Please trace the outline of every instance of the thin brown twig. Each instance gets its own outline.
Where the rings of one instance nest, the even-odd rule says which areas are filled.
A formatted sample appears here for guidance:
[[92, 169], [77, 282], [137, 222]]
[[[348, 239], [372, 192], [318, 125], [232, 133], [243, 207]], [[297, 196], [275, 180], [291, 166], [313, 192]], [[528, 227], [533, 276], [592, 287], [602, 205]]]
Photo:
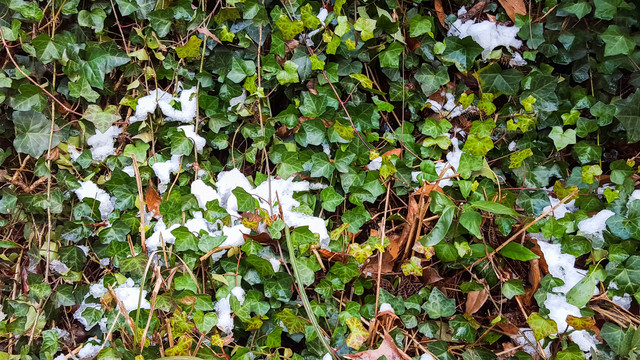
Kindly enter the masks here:
[[144, 194], [143, 192], [141, 178], [135, 154], [131, 154], [133, 162], [133, 166], [137, 185], [139, 195], [140, 209], [140, 229], [142, 252], [147, 253], [146, 245], [145, 226], [145, 207]]
[[10, 60], [18, 71], [26, 78], [35, 85], [39, 87], [44, 93], [54, 101], [60, 105], [64, 110], [75, 115], [80, 116], [84, 115], [73, 110], [65, 105], [52, 94], [22, 70], [13, 57], [10, 51], [2, 30], [0, 28], [0, 38], [8, 56]]

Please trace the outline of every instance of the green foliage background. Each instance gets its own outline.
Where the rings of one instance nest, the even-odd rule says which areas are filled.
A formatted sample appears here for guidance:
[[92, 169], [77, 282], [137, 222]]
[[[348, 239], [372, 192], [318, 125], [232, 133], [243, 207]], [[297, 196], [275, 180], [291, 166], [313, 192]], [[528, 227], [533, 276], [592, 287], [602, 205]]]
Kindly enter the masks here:
[[[412, 357], [428, 352], [440, 359], [493, 359], [508, 340], [496, 323], [532, 328], [543, 345], [550, 344], [557, 359], [581, 359], [585, 355], [548, 320], [544, 300], [558, 282], [550, 275], [545, 276], [525, 319], [508, 318], [528, 283], [522, 267], [535, 258], [530, 241], [502, 243], [550, 206], [549, 193], [558, 199], [575, 195], [575, 211], [560, 219], [544, 218], [527, 229], [563, 245], [561, 250], [578, 258], [577, 266], [590, 271], [568, 296], [586, 318], [595, 318], [603, 344], [592, 355], [607, 358], [637, 356], [639, 342], [635, 332], [640, 280], [640, 200], [632, 195], [638, 183], [640, 125], [640, 39], [637, 4], [621, 0], [533, 1], [527, 4], [528, 14], [515, 17], [522, 49], [497, 48], [483, 60], [483, 49], [470, 38], [448, 37], [431, 1], [320, 1], [58, 0], [44, 1], [0, 0], [0, 32], [2, 39], [0, 82], [0, 225], [2, 229], [0, 264], [3, 320], [0, 325], [2, 356], [48, 359], [71, 352], [94, 335], [101, 340], [107, 335], [95, 327], [86, 333], [72, 317], [95, 281], [118, 286], [129, 277], [151, 293], [156, 275], [141, 244], [139, 185], [121, 170], [137, 159], [143, 194], [156, 180], [152, 165], [180, 154], [182, 167], [171, 174], [171, 196], [164, 195], [159, 210], [167, 222], [182, 223], [201, 210], [189, 187], [196, 177], [213, 186], [220, 171], [238, 167], [257, 185], [271, 176], [297, 176], [326, 185], [325, 189], [296, 195], [300, 212], [323, 217], [331, 234], [331, 251], [353, 255], [341, 262], [323, 260], [322, 268], [310, 246], [317, 240], [307, 228], [292, 229], [292, 248], [285, 247], [284, 223], [275, 221], [268, 230], [280, 242], [286, 265], [296, 250], [298, 277], [306, 287], [311, 309], [339, 357], [378, 345], [358, 341], [380, 303], [391, 303], [401, 326], [389, 328], [392, 339]], [[91, 322], [106, 318], [113, 335], [97, 357], [101, 359], [193, 355], [203, 358], [321, 358], [327, 352], [302, 305], [291, 275], [282, 269], [276, 273], [257, 253], [267, 245], [250, 240], [219, 261], [201, 259], [215, 241], [183, 230], [158, 269], [166, 281], [155, 296], [155, 311], [134, 310], [130, 325], [108, 298], [103, 307], [82, 313]], [[393, 286], [380, 290], [359, 264], [374, 260], [383, 240], [369, 236], [385, 215], [388, 234], [399, 231], [410, 194], [421, 186], [416, 180], [437, 181], [436, 165], [459, 145], [463, 152], [452, 185], [430, 198], [429, 214], [440, 216], [420, 240], [421, 248], [396, 266], [396, 274], [384, 276]], [[140, 97], [155, 89], [197, 88], [196, 132], [207, 140], [200, 154], [186, 135], [158, 112], [139, 122], [128, 122]], [[248, 296], [242, 305], [231, 297], [236, 326], [230, 343], [216, 327], [215, 303], [229, 294], [231, 282], [243, 284]], [[92, 198], [79, 201], [73, 191], [82, 180], [91, 180], [117, 200], [109, 219], [102, 219]], [[115, 140], [116, 154], [94, 162], [86, 139], [116, 124], [125, 130]], [[397, 291], [401, 283], [422, 275], [425, 267], [437, 270], [451, 291], [445, 293], [429, 283], [405, 299]], [[466, 293], [484, 289], [504, 304], [504, 312], [464, 313]], [[590, 297], [596, 287], [609, 296], [634, 295], [632, 312], [614, 320], [596, 309], [612, 308], [611, 302]], [[582, 234], [575, 224], [606, 208], [613, 212], [601, 237]], [[427, 100], [445, 103], [441, 91], [451, 92], [456, 105], [473, 110], [459, 116], [432, 111]], [[499, 23], [511, 23], [499, 2], [488, 2], [479, 19], [492, 15]], [[66, 274], [51, 273], [45, 265], [54, 258], [70, 268]], [[211, 203], [204, 217], [228, 219], [226, 210]], [[507, 279], [484, 256], [496, 248], [492, 260], [515, 274]], [[443, 3], [447, 14], [475, 4], [460, 1]], [[515, 51], [527, 61], [525, 66], [509, 66]], [[379, 170], [368, 170], [367, 163], [383, 154]], [[254, 199], [237, 195], [249, 211]], [[72, 340], [62, 338], [55, 327], [71, 332]], [[139, 346], [145, 325], [151, 339]], [[83, 153], [72, 161], [70, 144]], [[457, 16], [448, 15], [443, 24], [451, 27]], [[153, 223], [146, 226], [147, 239], [153, 232]]]

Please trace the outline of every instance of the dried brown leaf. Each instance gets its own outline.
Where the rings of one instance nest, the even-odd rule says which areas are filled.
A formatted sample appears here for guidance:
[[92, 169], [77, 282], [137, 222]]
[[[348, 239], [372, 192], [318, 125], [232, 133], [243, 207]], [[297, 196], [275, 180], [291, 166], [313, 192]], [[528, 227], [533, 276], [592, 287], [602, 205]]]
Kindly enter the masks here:
[[443, 8], [442, 1], [443, 0], [435, 0], [434, 5], [438, 20], [444, 28], [449, 29], [449, 28], [445, 23], [446, 15]]
[[439, 274], [437, 270], [431, 267], [430, 267], [423, 269], [422, 282], [426, 285], [434, 284], [435, 283], [443, 279]]
[[201, 26], [196, 29], [198, 32], [204, 35], [209, 37], [215, 41], [220, 44], [222, 44], [222, 43], [217, 37], [217, 36], [212, 33], [206, 28]]
[[377, 360], [383, 356], [388, 360], [409, 360], [412, 358], [398, 348], [393, 341], [393, 340], [389, 335], [385, 333], [383, 341], [377, 349], [373, 350], [368, 350], [364, 351], [354, 354], [344, 355], [345, 358], [355, 360]]
[[516, 14], [526, 15], [527, 11], [526, 6], [523, 0], [499, 0], [500, 3], [505, 10], [510, 19], [515, 22]]
[[162, 199], [158, 193], [155, 189], [151, 182], [150, 182], [145, 195], [145, 200], [147, 207], [148, 211], [153, 213], [154, 218], [158, 219], [162, 217], [161, 212], [160, 214], [159, 206], [162, 201]]
[[480, 310], [488, 298], [489, 294], [487, 290], [485, 289], [478, 291], [470, 291], [467, 296], [467, 301], [465, 305], [465, 312], [469, 314], [473, 314]]

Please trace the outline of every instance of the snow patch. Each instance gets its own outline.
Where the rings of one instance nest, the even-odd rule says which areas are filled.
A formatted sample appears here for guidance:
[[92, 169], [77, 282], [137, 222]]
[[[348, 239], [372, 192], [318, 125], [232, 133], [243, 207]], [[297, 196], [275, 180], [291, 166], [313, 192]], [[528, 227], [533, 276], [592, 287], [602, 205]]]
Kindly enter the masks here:
[[163, 162], [157, 162], [152, 165], [152, 169], [153, 169], [161, 185], [166, 185], [170, 182], [171, 178], [171, 173], [178, 171], [180, 168], [180, 163], [181, 155], [173, 155], [170, 160]]
[[230, 295], [227, 296], [216, 303], [214, 309], [217, 315], [218, 319], [217, 327], [222, 331], [227, 334], [231, 333], [234, 327], [233, 319], [231, 316], [231, 309], [229, 299]]
[[103, 220], [107, 219], [108, 217], [113, 211], [115, 207], [113, 202], [111, 198], [108, 193], [104, 190], [99, 188], [96, 184], [89, 180], [85, 181], [79, 181], [80, 187], [75, 190], [75, 194], [81, 202], [85, 198], [95, 199], [101, 203], [98, 209], [100, 212]]
[[436, 360], [431, 354], [425, 353], [421, 355], [419, 360]]
[[[159, 89], [152, 90], [149, 95], [139, 98], [137, 102], [135, 115], [129, 117], [129, 122], [132, 123], [146, 120], [147, 116], [155, 111], [159, 105], [162, 111], [166, 121], [176, 121], [186, 123], [193, 121], [196, 115], [197, 106], [196, 91], [196, 86], [190, 89], [181, 91], [179, 97], [174, 97], [169, 93]], [[171, 104], [172, 101], [180, 103], [181, 110], [174, 108]]]
[[50, 270], [62, 275], [68, 273], [69, 269], [66, 265], [59, 260], [55, 259], [57, 260], [51, 260], [50, 265]]
[[89, 359], [93, 358], [98, 355], [101, 349], [100, 341], [95, 337], [84, 344], [81, 350], [75, 355], [80, 359]]
[[549, 200], [551, 204], [550, 206], [546, 206], [543, 210], [543, 212], [550, 211], [554, 206], [559, 205], [553, 212], [553, 216], [557, 219], [562, 219], [567, 213], [571, 213], [579, 209], [575, 206], [575, 200], [572, 200], [564, 204], [558, 205], [561, 201], [555, 197], [549, 196]]
[[105, 160], [109, 156], [115, 154], [115, 150], [114, 145], [115, 139], [121, 134], [122, 130], [116, 126], [112, 126], [103, 133], [96, 129], [96, 133], [92, 136], [87, 139], [87, 144], [91, 147], [92, 159], [95, 161], [101, 161]]
[[451, 119], [458, 117], [469, 110], [471, 107], [463, 109], [462, 105], [456, 105], [456, 101], [454, 95], [450, 93], [442, 92], [441, 95], [445, 97], [446, 102], [443, 105], [434, 100], [430, 99], [427, 100], [427, 103], [430, 104], [430, 109], [435, 112], [444, 116]]
[[605, 209], [606, 210], [602, 210], [592, 217], [581, 221], [578, 223], [578, 227], [579, 231], [586, 235], [590, 235], [597, 238], [602, 238], [602, 233], [606, 228], [606, 221], [612, 216], [616, 214], [613, 211]]
[[514, 26], [507, 26], [494, 23], [487, 20], [477, 23], [472, 20], [463, 21], [458, 18], [451, 26], [447, 36], [456, 36], [462, 39], [469, 36], [484, 49], [481, 56], [485, 59], [496, 47], [503, 46], [509, 48], [520, 48], [523, 42], [515, 37], [521, 28]]
[[381, 313], [387, 311], [391, 311], [389, 312], [395, 313], [393, 307], [388, 303], [383, 303], [380, 305], [380, 309], [379, 312]]
[[[574, 266], [576, 258], [573, 255], [561, 253], [561, 244], [551, 244], [544, 241], [537, 241], [543, 253], [551, 275], [562, 280], [565, 284], [552, 289], [554, 293], [549, 293], [544, 303], [545, 307], [549, 310], [549, 318], [555, 321], [559, 332], [570, 331], [574, 329], [568, 325], [566, 319], [568, 315], [579, 317], [581, 316], [580, 309], [573, 305], [568, 303], [566, 297], [567, 292], [577, 284], [586, 274], [586, 270], [576, 269]], [[574, 331], [569, 335], [573, 342], [577, 344], [581, 350], [587, 352], [596, 347], [600, 342], [592, 335], [585, 330]]]
[[191, 193], [195, 196], [201, 209], [206, 209], [206, 205], [209, 201], [218, 200], [220, 201], [220, 197], [215, 189], [210, 186], [206, 185], [201, 179], [199, 179], [192, 182], [191, 187]]
[[373, 171], [378, 170], [381, 168], [382, 162], [382, 157], [378, 157], [370, 161], [370, 163], [366, 166], [369, 171]]
[[241, 305], [244, 303], [245, 299], [245, 290], [238, 286], [236, 286], [231, 290], [231, 294], [235, 296]]
[[[150, 309], [150, 303], [146, 299], [147, 291], [142, 289], [138, 286], [134, 286], [134, 281], [129, 277], [124, 284], [119, 286], [114, 289], [114, 291], [117, 297], [123, 304], [128, 312], [139, 309]], [[139, 307], [138, 305], [139, 299], [140, 301]]]
[[175, 236], [170, 233], [180, 225], [175, 224], [168, 228], [162, 219], [159, 219], [154, 228], [154, 232], [151, 236], [146, 239], [146, 243], [147, 251], [151, 253], [162, 247], [163, 240], [165, 244], [173, 244], [175, 241]]
[[439, 176], [448, 164], [450, 166], [442, 176], [444, 178], [448, 178], [439, 181], [438, 184], [441, 187], [452, 186], [453, 182], [451, 178], [446, 177], [453, 177], [455, 174], [460, 164], [460, 160], [462, 155], [462, 150], [460, 150], [458, 143], [458, 139], [453, 136], [451, 140], [453, 147], [453, 151], [448, 152], [446, 156], [447, 162], [443, 162], [435, 163], [436, 174]]
[[201, 136], [195, 133], [195, 126], [193, 125], [184, 125], [177, 128], [183, 130], [184, 133], [186, 137], [193, 141], [198, 152], [201, 153], [203, 149], [206, 144], [206, 140]]

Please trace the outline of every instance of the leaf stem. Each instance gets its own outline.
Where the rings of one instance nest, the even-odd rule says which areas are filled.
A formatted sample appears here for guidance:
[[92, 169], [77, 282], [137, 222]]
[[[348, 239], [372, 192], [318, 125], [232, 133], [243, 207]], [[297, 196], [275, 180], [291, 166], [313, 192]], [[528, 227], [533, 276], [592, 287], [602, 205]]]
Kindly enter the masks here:
[[[294, 248], [291, 238], [289, 227], [285, 225], [285, 237], [290, 260], [292, 266], [293, 274], [301, 301], [314, 328], [323, 346], [332, 357], [335, 360], [340, 360], [339, 356], [335, 353], [326, 337], [323, 335], [323, 331], [318, 322], [311, 308], [310, 302], [304, 289], [304, 285], [301, 279], [296, 260]], [[276, 195], [281, 216], [283, 219], [283, 213], [278, 193]]]

